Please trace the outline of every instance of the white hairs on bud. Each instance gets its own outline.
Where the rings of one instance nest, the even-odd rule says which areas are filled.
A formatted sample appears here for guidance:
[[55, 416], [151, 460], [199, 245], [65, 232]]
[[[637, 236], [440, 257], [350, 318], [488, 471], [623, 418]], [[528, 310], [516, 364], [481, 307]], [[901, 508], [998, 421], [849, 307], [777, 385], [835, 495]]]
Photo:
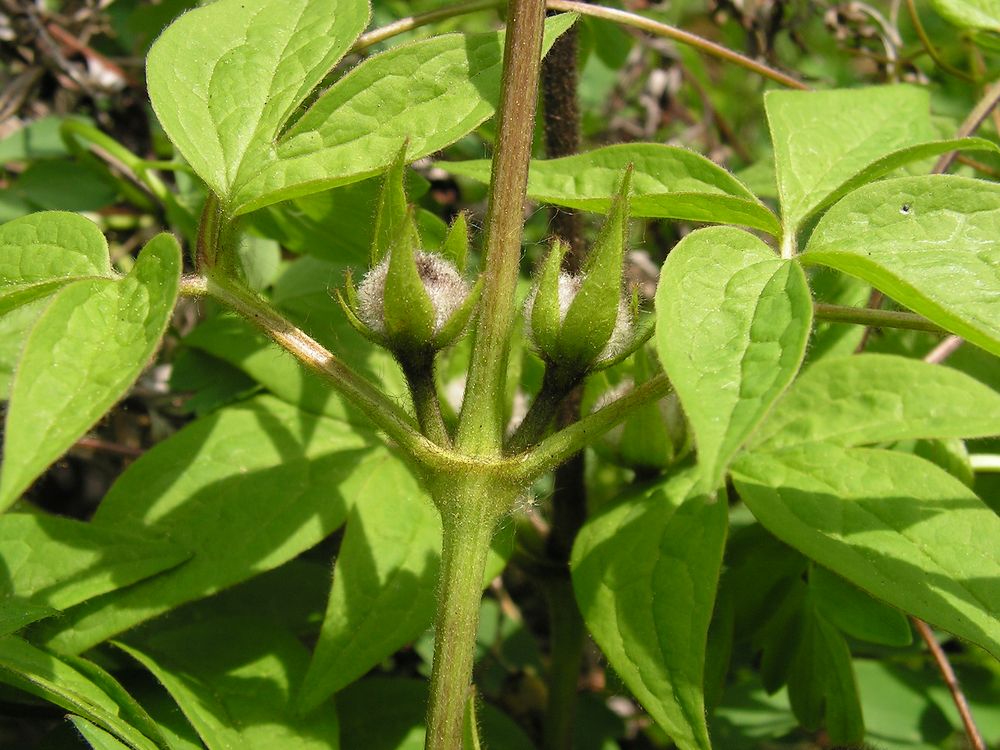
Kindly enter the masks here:
[[[428, 294], [435, 312], [434, 333], [439, 332], [445, 323], [458, 309], [469, 295], [470, 287], [452, 263], [439, 255], [417, 251], [415, 257], [418, 273]], [[358, 289], [359, 308], [356, 314], [370, 329], [381, 333], [385, 332], [384, 309], [385, 285], [389, 267], [389, 256], [368, 271]]]
[[[596, 360], [606, 360], [614, 358], [626, 349], [631, 342], [634, 329], [631, 313], [626, 297], [620, 296], [615, 324], [609, 340]], [[560, 273], [558, 279], [558, 296], [560, 323], [564, 322], [573, 301], [583, 286], [584, 276]], [[526, 299], [525, 310], [529, 342], [537, 348], [531, 333], [531, 318], [534, 305], [538, 292], [538, 285], [534, 284]]]

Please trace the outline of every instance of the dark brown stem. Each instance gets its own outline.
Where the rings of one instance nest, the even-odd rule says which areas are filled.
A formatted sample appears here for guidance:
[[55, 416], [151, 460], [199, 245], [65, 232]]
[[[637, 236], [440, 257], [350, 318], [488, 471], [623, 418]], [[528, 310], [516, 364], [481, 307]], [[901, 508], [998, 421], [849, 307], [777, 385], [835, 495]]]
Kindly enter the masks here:
[[960, 715], [971, 746], [975, 750], [987, 750], [986, 745], [974, 721], [967, 701], [962, 691], [955, 673], [946, 655], [928, 625], [920, 619], [911, 616], [911, 620], [926, 643], [943, 678], [951, 694], [953, 700]]
[[[546, 152], [547, 158], [557, 158], [578, 153], [580, 146], [580, 118], [577, 97], [577, 29], [575, 25], [558, 38], [543, 61], [541, 78]], [[563, 263], [569, 272], [575, 273], [579, 270], [584, 252], [582, 224], [577, 211], [553, 206], [549, 208], [552, 233], [565, 241], [571, 247]]]

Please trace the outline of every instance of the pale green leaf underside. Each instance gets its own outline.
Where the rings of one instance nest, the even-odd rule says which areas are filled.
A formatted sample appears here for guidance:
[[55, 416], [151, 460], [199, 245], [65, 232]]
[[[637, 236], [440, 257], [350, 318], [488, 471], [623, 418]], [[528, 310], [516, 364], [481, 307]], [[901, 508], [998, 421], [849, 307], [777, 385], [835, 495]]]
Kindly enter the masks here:
[[168, 135], [199, 176], [224, 200], [232, 195], [237, 183], [273, 156], [275, 140], [285, 120], [350, 47], [367, 24], [370, 12], [367, 0], [220, 0], [179, 17], [153, 44], [147, 60], [147, 83], [153, 107]]
[[1000, 184], [957, 176], [935, 175], [890, 179], [860, 188], [836, 204], [818, 223], [800, 260], [828, 266], [864, 279], [899, 302], [945, 328], [994, 353], [1000, 355]]
[[15, 636], [0, 638], [0, 681], [35, 695], [66, 710], [84, 717], [119, 738], [134, 750], [158, 750], [157, 745], [122, 718], [122, 708], [100, 687], [79, 671], [50, 653], [42, 650]]
[[812, 304], [807, 282], [798, 264], [780, 259], [759, 239], [740, 229], [716, 226], [691, 233], [672, 250], [662, 269], [656, 300], [658, 352], [694, 430], [699, 460], [712, 487], [719, 485], [730, 460], [794, 376], [802, 360], [811, 324]]
[[929, 115], [929, 95], [926, 90], [903, 85], [859, 89], [806, 92], [772, 91], [765, 94], [765, 108], [773, 142], [782, 220], [787, 232], [794, 233], [805, 218], [821, 205], [825, 198], [875, 161], [897, 151], [933, 140], [934, 134]]
[[374, 435], [337, 421], [314, 417], [271, 397], [261, 397], [194, 422], [146, 453], [119, 478], [100, 506], [93, 523], [115, 527], [123, 525], [167, 536], [193, 553], [191, 561], [175, 569], [75, 607], [58, 620], [42, 625], [40, 639], [59, 652], [78, 652], [186, 602], [209, 595], [283, 563], [311, 547], [342, 524], [346, 515], [348, 498], [391, 492], [398, 460], [380, 449], [373, 449]]
[[[749, 226], [775, 234], [780, 234], [780, 225], [775, 215], [754, 196], [752, 192], [731, 174], [701, 155], [684, 148], [648, 143], [608, 146], [572, 156], [549, 160], [532, 160], [527, 187], [529, 197], [540, 202], [606, 214], [624, 169], [630, 165], [634, 168], [629, 209], [632, 216], [679, 219], [712, 223], [725, 223]], [[453, 173], [485, 182], [490, 180], [491, 164], [487, 159], [461, 162], [438, 162], [439, 166]]]
[[309, 654], [295, 636], [269, 620], [244, 617], [210, 619], [155, 633], [136, 641], [118, 645], [154, 674], [171, 695], [210, 750], [336, 750], [339, 746], [339, 730], [336, 712], [331, 705], [306, 717], [298, 713], [292, 697], [305, 672]]
[[572, 572], [574, 591], [587, 626], [616, 671], [661, 727], [684, 750], [707, 750], [711, 747], [705, 722], [703, 675], [707, 632], [714, 603], [727, 527], [726, 502], [711, 502], [703, 495], [693, 494], [697, 475], [690, 470], [654, 486], [625, 496], [609, 510], [588, 521], [579, 534], [573, 551]]
[[853, 356], [824, 359], [809, 367], [791, 386], [753, 437], [750, 448], [772, 450], [804, 443], [822, 441], [846, 447], [915, 438], [982, 437], [1000, 434], [1000, 394], [959, 371], [893, 355], [864, 354]]
[[[385, 170], [406, 140], [408, 162], [444, 148], [477, 127], [493, 114], [498, 103], [504, 37], [503, 32], [473, 35], [451, 34], [399, 46], [365, 61], [337, 82], [285, 133], [269, 155], [240, 174], [232, 190], [232, 210], [239, 215], [268, 204], [360, 180]], [[547, 50], [559, 35], [572, 25], [577, 16], [565, 14], [547, 19], [543, 49]]]
[[0, 565], [6, 574], [0, 585], [0, 598], [17, 597], [56, 609], [65, 609], [98, 595], [126, 586], [179, 564], [190, 556], [183, 548], [167, 540], [127, 530], [106, 528], [68, 518], [36, 514], [9, 513], [0, 516]]
[[733, 478], [741, 497], [761, 523], [777, 537], [882, 600], [983, 647], [1000, 659], [1000, 623], [995, 616], [1000, 609], [1000, 518], [963, 484], [928, 462], [907, 454], [868, 448], [843, 448], [832, 444], [816, 443], [773, 452], [748, 453], [733, 466]]
[[105, 413], [128, 390], [152, 356], [169, 321], [177, 295], [181, 268], [180, 248], [172, 235], [160, 234], [145, 246], [129, 276], [119, 280], [99, 279], [76, 281], [59, 291], [32, 327], [14, 376], [5, 426], [4, 458], [0, 476], [0, 509], [8, 508], [44, 469], [61, 455]]
[[356, 680], [402, 646], [413, 641], [427, 628], [433, 616], [436, 583], [441, 543], [441, 524], [436, 510], [403, 466], [395, 469], [394, 492], [359, 498], [352, 508], [334, 571], [333, 584], [323, 624], [302, 689], [300, 700], [303, 710], [309, 711], [330, 695]]
[[939, 14], [958, 27], [989, 30], [1000, 32], [1000, 8], [994, 0], [931, 0], [932, 5]]

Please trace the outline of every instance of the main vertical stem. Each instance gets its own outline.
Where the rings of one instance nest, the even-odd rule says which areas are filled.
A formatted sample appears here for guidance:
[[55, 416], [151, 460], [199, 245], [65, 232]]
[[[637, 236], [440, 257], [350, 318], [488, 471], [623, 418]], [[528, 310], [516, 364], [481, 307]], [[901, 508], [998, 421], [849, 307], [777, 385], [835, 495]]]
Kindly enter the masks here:
[[516, 317], [514, 296], [519, 270], [524, 202], [534, 125], [544, 21], [544, 0], [509, 0], [497, 137], [486, 221], [486, 252], [483, 291], [469, 375], [456, 443], [460, 450], [477, 455], [497, 455], [502, 449], [505, 410], [503, 400], [511, 333]]
[[475, 642], [486, 562], [497, 521], [506, 513], [508, 504], [502, 497], [503, 493], [485, 482], [458, 480], [453, 487], [441, 491], [452, 493], [437, 500], [442, 513], [443, 540], [435, 631], [435, 644], [425, 750], [461, 750], [464, 718], [471, 683]]

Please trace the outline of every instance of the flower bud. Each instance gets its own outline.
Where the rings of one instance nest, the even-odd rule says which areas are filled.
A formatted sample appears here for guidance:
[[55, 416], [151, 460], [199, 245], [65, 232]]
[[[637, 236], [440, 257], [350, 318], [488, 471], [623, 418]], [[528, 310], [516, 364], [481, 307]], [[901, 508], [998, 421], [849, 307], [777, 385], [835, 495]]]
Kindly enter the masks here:
[[561, 274], [560, 269], [566, 246], [559, 240], [555, 241], [526, 303], [525, 313], [528, 324], [530, 341], [549, 366], [562, 368], [571, 379], [611, 365], [627, 356], [649, 336], [646, 327], [638, 325], [637, 299], [623, 294], [623, 265], [628, 225], [627, 200], [631, 176], [631, 167], [624, 175], [618, 192], [613, 200], [607, 219], [580, 275]]
[[340, 301], [351, 324], [367, 338], [391, 351], [401, 362], [426, 355], [451, 344], [464, 332], [478, 299], [479, 285], [471, 289], [461, 274], [468, 244], [467, 224], [463, 215], [451, 227], [441, 250], [450, 258], [422, 250], [412, 208], [407, 204], [403, 184], [404, 154], [402, 150], [387, 173], [379, 199], [372, 244], [372, 266], [356, 291], [349, 277], [346, 286], [346, 301], [342, 295]]

